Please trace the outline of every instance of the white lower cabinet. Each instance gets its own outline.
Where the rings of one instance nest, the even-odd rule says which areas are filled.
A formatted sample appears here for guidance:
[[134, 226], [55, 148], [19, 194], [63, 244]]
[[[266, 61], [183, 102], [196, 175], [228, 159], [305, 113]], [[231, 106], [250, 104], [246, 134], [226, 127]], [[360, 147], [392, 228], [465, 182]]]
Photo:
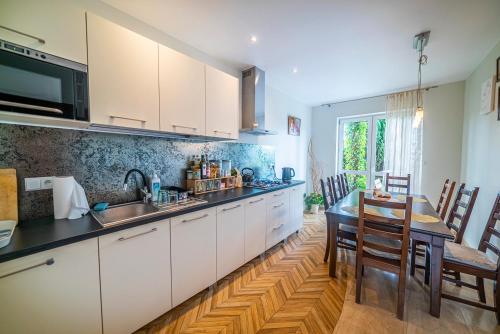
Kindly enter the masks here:
[[171, 278], [170, 255], [170, 224], [168, 220], [164, 220], [139, 226], [99, 237], [103, 327], [104, 334], [117, 333], [131, 333], [171, 309]]
[[285, 238], [287, 235], [290, 213], [289, 214], [290, 206], [289, 193], [287, 189], [274, 192], [269, 195], [267, 205], [267, 223], [266, 246], [267, 250]]
[[6, 262], [0, 264], [0, 299], [1, 303], [0, 322], [0, 333], [7, 333], [11, 334], [24, 333], [101, 333], [101, 318], [99, 281], [98, 246], [97, 238], [83, 241], [42, 252]]
[[216, 272], [217, 266], [216, 250], [217, 245], [216, 226], [216, 208], [211, 208], [176, 217], [171, 219], [172, 283], [172, 301], [174, 307], [181, 303], [202, 290], [216, 282], [217, 278]]
[[217, 207], [217, 280], [221, 279], [245, 263], [245, 215], [243, 202], [235, 202]]
[[299, 230], [303, 225], [304, 198], [305, 188], [305, 184], [300, 185], [296, 186], [289, 189], [290, 199], [290, 216], [288, 229], [286, 234], [289, 235]]
[[245, 218], [245, 263], [266, 251], [266, 196], [262, 195], [263, 196], [257, 196], [246, 200], [244, 204]]

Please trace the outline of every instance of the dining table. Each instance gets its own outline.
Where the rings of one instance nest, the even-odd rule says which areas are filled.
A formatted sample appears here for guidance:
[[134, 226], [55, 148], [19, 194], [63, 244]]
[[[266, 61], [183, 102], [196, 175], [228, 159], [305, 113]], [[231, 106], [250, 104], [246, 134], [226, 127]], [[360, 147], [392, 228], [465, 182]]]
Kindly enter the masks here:
[[[410, 229], [410, 239], [424, 242], [428, 244], [430, 248], [430, 314], [436, 317], [440, 317], [441, 300], [443, 257], [443, 251], [445, 240], [453, 240], [454, 236], [446, 225], [441, 219], [425, 195], [415, 194], [410, 194], [413, 198], [412, 211], [412, 219]], [[337, 235], [339, 224], [342, 224], [354, 226], [358, 226], [358, 214], [359, 190], [354, 190], [343, 198], [328, 208], [325, 212], [327, 220], [330, 241], [329, 256], [329, 275], [336, 278], [337, 242]], [[406, 201], [405, 195], [396, 193], [391, 193], [391, 200], [398, 201]], [[433, 217], [432, 222], [414, 220], [414, 213], [416, 217]], [[380, 212], [385, 215], [383, 211]]]

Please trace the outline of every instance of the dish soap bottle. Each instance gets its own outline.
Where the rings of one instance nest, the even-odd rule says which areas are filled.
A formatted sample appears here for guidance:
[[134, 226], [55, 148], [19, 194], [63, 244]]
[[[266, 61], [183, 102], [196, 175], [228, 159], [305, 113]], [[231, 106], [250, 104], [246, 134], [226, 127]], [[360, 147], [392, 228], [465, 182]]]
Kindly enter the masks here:
[[158, 197], [160, 190], [161, 186], [161, 182], [156, 172], [153, 175], [152, 179], [151, 177], [151, 190], [152, 200], [153, 202], [157, 202], [158, 201]]

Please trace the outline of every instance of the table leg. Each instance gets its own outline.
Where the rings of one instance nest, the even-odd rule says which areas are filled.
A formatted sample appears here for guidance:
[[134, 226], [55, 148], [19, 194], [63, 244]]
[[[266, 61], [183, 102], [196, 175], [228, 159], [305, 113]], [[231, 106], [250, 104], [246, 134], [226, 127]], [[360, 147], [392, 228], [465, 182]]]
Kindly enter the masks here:
[[441, 298], [442, 282], [443, 256], [444, 238], [438, 237], [433, 237], [430, 246], [431, 246], [431, 250], [430, 268], [431, 272], [430, 283], [430, 314], [436, 317], [440, 317]]
[[337, 237], [338, 225], [334, 220], [333, 218], [327, 217], [327, 224], [328, 222], [330, 228], [329, 229], [330, 231], [329, 236], [330, 240], [329, 261], [329, 276], [332, 277], [336, 277], [336, 272], [337, 250]]

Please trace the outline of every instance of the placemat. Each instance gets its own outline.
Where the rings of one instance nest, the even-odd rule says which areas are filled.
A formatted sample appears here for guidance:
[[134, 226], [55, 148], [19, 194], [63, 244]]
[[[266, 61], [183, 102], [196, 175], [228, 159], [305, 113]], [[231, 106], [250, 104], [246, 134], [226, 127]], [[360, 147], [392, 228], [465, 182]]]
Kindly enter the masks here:
[[[428, 201], [423, 198], [413, 197], [413, 203], [425, 203]], [[398, 195], [397, 194], [396, 199], [401, 202], [405, 202], [406, 200], [407, 195]]]
[[[416, 213], [412, 213], [412, 217], [411, 220], [414, 221], [422, 223], [437, 223], [440, 221], [439, 218], [429, 215], [422, 214]], [[392, 214], [396, 217], [402, 219], [404, 218], [404, 211], [402, 210], [392, 209]]]

